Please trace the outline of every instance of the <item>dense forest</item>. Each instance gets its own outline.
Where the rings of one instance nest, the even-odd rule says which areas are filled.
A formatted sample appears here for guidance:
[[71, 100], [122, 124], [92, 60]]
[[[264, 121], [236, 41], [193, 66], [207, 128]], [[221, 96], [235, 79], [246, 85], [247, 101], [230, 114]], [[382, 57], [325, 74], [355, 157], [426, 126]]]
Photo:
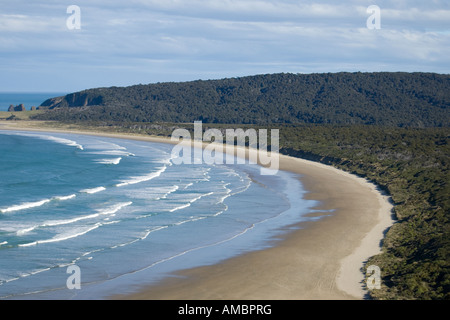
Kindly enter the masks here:
[[53, 109], [53, 112], [40, 115], [38, 119], [57, 120], [129, 121], [136, 122], [182, 122], [191, 123], [195, 120], [201, 120], [205, 123], [251, 124], [289, 123], [296, 124], [362, 124], [417, 127], [441, 127], [450, 125], [449, 111], [450, 101], [450, 76], [428, 73], [329, 73], [325, 74], [273, 74], [216, 80], [169, 83], [91, 89], [50, 99], [42, 103], [40, 109], [46, 108]]
[[369, 259], [367, 265], [376, 264], [382, 271], [382, 288], [369, 291], [373, 299], [450, 299], [450, 186], [450, 149], [449, 145], [450, 131], [450, 76], [424, 73], [339, 73], [301, 75], [287, 74], [264, 75], [232, 79], [141, 85], [123, 88], [98, 88], [48, 100], [42, 104], [48, 111], [35, 115], [40, 120], [56, 120], [76, 126], [104, 130], [169, 136], [174, 129], [180, 127], [192, 130], [193, 120], [204, 120], [203, 129], [235, 127], [250, 128], [280, 128], [280, 153], [325, 163], [367, 178], [375, 183], [392, 197], [396, 222], [388, 231], [382, 245], [382, 253]]

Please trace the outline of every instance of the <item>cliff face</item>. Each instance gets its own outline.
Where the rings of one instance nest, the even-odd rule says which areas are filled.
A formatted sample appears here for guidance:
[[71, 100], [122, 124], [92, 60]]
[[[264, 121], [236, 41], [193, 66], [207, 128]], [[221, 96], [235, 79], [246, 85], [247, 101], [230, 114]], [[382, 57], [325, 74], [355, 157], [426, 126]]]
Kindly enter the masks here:
[[54, 108], [55, 106], [59, 106], [62, 101], [64, 100], [65, 96], [59, 96], [61, 97], [57, 97], [48, 99], [41, 104], [40, 107], [45, 107], [45, 109], [50, 108]]
[[45, 107], [47, 109], [51, 109], [63, 107], [80, 107], [97, 105], [101, 105], [103, 102], [103, 97], [99, 95], [94, 92], [80, 91], [82, 92], [73, 93], [63, 96], [48, 99], [41, 104], [41, 107]]

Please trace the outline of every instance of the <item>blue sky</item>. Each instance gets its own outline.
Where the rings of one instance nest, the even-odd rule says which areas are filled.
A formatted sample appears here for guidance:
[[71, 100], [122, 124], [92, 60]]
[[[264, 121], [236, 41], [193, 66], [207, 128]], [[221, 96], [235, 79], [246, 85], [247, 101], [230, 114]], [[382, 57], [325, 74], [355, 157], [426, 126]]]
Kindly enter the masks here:
[[[303, 73], [352, 71], [414, 71], [450, 73], [450, 0], [409, 0], [387, 1], [364, 0], [334, 1], [284, 0], [280, 1], [258, 0], [133, 0], [129, 1], [107, 0], [96, 1], [66, 0], [0, 0], [0, 91], [72, 92], [95, 87], [122, 86], [160, 82], [216, 79], [279, 72]], [[81, 29], [69, 30], [65, 21], [71, 16], [67, 12], [68, 5], [77, 5], [81, 10]], [[371, 5], [377, 5], [381, 10], [381, 29], [367, 29], [366, 22], [370, 15], [366, 9]]]

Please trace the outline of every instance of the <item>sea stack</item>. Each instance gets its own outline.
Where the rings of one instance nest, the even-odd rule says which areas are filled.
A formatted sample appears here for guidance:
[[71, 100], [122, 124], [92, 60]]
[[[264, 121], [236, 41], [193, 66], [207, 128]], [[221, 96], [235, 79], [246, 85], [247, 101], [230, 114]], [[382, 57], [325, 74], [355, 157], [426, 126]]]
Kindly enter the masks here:
[[10, 105], [8, 109], [8, 112], [19, 111], [26, 111], [26, 109], [24, 105], [25, 104], [20, 104], [16, 106], [12, 105]]

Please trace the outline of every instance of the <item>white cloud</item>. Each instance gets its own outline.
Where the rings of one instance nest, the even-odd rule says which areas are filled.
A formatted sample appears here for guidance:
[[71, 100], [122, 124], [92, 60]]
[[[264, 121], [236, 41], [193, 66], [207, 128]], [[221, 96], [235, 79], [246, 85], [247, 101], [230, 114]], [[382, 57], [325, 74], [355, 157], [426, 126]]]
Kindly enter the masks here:
[[[417, 0], [390, 1], [378, 0], [381, 11], [381, 30], [366, 29], [367, 8], [374, 1], [358, 0], [341, 1], [281, 0], [274, 1], [264, 0], [136, 0], [124, 2], [119, 0], [97, 1], [77, 0], [81, 10], [81, 30], [66, 29], [67, 6], [56, 0], [39, 0], [35, 1], [15, 0], [6, 3], [0, 15], [0, 65], [6, 77], [12, 80], [15, 68], [25, 75], [24, 63], [29, 73], [45, 75], [49, 80], [41, 85], [62, 86], [61, 69], [70, 74], [70, 85], [90, 87], [125, 83], [197, 79], [203, 77], [221, 78], [227, 76], [273, 72], [320, 72], [346, 70], [353, 71], [412, 70], [450, 72], [450, 7], [446, 2], [437, 0], [425, 2]], [[0, 82], [1, 89], [20, 85], [19, 81]], [[51, 74], [58, 75], [58, 81], [52, 81]], [[88, 71], [89, 77], [83, 77]]]
[[15, 32], [37, 33], [46, 32], [53, 28], [60, 22], [65, 20], [59, 19], [49, 19], [45, 17], [39, 16], [31, 16], [19, 14], [0, 14], [0, 32], [5, 33], [17, 33]]

